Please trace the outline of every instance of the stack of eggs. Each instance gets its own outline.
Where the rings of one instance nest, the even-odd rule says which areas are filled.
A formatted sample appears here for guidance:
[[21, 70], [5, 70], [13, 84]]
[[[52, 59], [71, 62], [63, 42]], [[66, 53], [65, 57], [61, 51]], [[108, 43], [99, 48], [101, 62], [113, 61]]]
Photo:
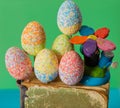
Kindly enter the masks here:
[[[29, 79], [29, 78], [32, 74], [32, 73], [35, 73], [36, 76], [41, 82], [46, 83], [53, 81], [59, 75], [60, 78], [65, 84], [70, 85], [74, 85], [78, 83], [82, 80], [82, 82], [85, 82], [83, 76], [84, 76], [84, 63], [79, 54], [76, 52], [74, 50], [73, 44], [82, 44], [80, 48], [85, 60], [85, 71], [92, 70], [91, 72], [85, 72], [88, 76], [96, 77], [100, 77], [100, 76], [104, 77], [104, 75], [99, 74], [101, 75], [92, 74], [93, 70], [99, 71], [100, 69], [103, 71], [102, 67], [106, 69], [111, 63], [113, 57], [113, 53], [111, 53], [111, 50], [115, 49], [115, 45], [111, 42], [107, 40], [103, 39], [108, 35], [109, 31], [110, 30], [106, 28], [98, 29], [95, 33], [93, 29], [87, 26], [82, 26], [81, 28], [82, 19], [80, 11], [77, 5], [71, 0], [65, 0], [61, 6], [60, 6], [57, 17], [57, 23], [60, 30], [63, 34], [59, 35], [55, 40], [53, 43], [52, 48], [51, 50], [45, 48], [45, 44], [46, 38], [45, 33], [43, 28], [38, 22], [34, 21], [27, 24], [22, 33], [21, 39], [22, 47], [24, 51], [16, 47], [13, 47], [9, 49], [8, 50], [5, 57], [6, 67], [12, 76], [18, 80], [24, 80]], [[33, 71], [32, 68], [32, 64], [27, 54], [29, 54], [33, 56], [35, 56], [34, 67], [34, 72]], [[100, 61], [99, 58], [99, 49], [103, 50], [103, 52]], [[76, 36], [72, 37], [72, 35], [78, 32], [79, 31], [82, 36]], [[100, 68], [96, 68], [96, 67], [96, 66]]]
[[34, 72], [36, 76], [41, 82], [46, 83], [53, 81], [59, 74], [61, 80], [66, 84], [70, 85], [74, 85], [78, 83], [81, 79], [83, 75], [84, 69], [83, 61], [79, 55], [78, 53], [73, 50], [73, 45], [70, 41], [71, 35], [74, 34], [79, 31], [79, 30], [81, 26], [81, 20], [82, 22], [81, 14], [77, 5], [71, 0], [66, 0], [60, 7], [57, 18], [57, 23], [60, 30], [63, 34], [59, 35], [55, 40], [52, 46], [51, 50], [45, 48], [45, 42], [46, 38], [45, 33], [43, 28], [38, 22], [34, 21], [27, 24], [22, 33], [21, 39], [22, 47], [24, 51], [16, 47], [13, 47], [9, 49], [6, 53], [6, 58], [5, 63], [6, 61], [6, 66], [11, 75], [18, 80], [22, 80], [29, 79], [33, 72], [32, 68], [32, 64], [27, 54], [29, 54], [33, 56], [35, 56], [34, 67]]
[[73, 46], [69, 41], [72, 35], [78, 32], [81, 26], [82, 18], [80, 11], [77, 5], [71, 0], [66, 0], [60, 7], [58, 12], [57, 19], [57, 23], [60, 30], [63, 34], [58, 36], [55, 40], [53, 44], [52, 49], [56, 54], [58, 58], [59, 62], [60, 62], [61, 57], [67, 52], [71, 50], [73, 50]]
[[16, 47], [12, 47], [8, 49], [6, 53], [5, 58], [6, 67], [11, 75], [16, 79], [18, 80], [22, 80], [29, 79], [33, 74], [32, 63], [28, 55], [27, 54], [33, 55], [36, 56], [38, 52], [44, 48], [45, 46], [45, 33], [43, 28], [38, 22], [34, 21], [29, 23], [28, 23], [26, 27], [24, 29], [22, 33], [21, 40], [22, 46], [24, 50], [24, 51]]
[[52, 49], [56, 54], [58, 58], [60, 64], [59, 65], [59, 74], [60, 78], [65, 84], [70, 85], [74, 85], [78, 83], [82, 78], [84, 71], [84, 66], [83, 61], [78, 53], [74, 51], [73, 44], [70, 43], [70, 38], [71, 38], [73, 34], [77, 33], [80, 29], [82, 21], [82, 17], [79, 9], [77, 5], [71, 0], [66, 0], [60, 7], [58, 12], [57, 19], [57, 23], [60, 30], [63, 34], [58, 36], [55, 40], [53, 44]]

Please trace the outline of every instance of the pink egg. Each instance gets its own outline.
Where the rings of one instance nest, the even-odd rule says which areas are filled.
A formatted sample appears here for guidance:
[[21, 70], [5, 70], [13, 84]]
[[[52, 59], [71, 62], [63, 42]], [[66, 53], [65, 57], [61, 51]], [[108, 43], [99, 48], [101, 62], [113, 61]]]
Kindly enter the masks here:
[[66, 53], [65, 54], [62, 58], [60, 62], [59, 69], [59, 74], [60, 78], [65, 84], [70, 85], [74, 85], [76, 84], [82, 79], [84, 71], [84, 65], [83, 61], [77, 52], [73, 51], [70, 51]]
[[26, 79], [31, 75], [32, 71], [32, 64], [28, 56], [27, 55], [24, 51], [19, 49], [20, 48], [14, 47], [12, 47], [8, 49], [6, 53], [5, 58], [6, 67], [11, 76], [12, 76], [16, 79], [18, 80], [22, 80]]

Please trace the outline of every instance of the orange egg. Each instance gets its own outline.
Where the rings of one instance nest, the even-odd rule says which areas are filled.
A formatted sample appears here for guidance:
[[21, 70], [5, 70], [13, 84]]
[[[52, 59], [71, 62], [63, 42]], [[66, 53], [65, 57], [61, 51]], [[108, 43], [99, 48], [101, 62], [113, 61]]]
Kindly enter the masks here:
[[28, 23], [26, 27], [24, 29], [22, 33], [21, 40], [22, 46], [23, 48], [28, 54], [36, 56], [39, 51], [45, 47], [45, 37], [46, 39], [45, 33], [43, 28], [38, 22], [34, 21], [29, 23]]

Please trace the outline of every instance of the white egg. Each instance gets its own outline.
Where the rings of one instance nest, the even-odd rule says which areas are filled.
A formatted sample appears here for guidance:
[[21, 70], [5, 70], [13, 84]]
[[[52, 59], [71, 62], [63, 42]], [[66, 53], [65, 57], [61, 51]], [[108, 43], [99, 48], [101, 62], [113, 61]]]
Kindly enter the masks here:
[[80, 30], [81, 25], [82, 21], [82, 17], [79, 9], [77, 5], [71, 0], [65, 0], [65, 2], [62, 2], [64, 3], [60, 6], [57, 17], [57, 23], [59, 28], [61, 32], [67, 35], [71, 35], [74, 34]]

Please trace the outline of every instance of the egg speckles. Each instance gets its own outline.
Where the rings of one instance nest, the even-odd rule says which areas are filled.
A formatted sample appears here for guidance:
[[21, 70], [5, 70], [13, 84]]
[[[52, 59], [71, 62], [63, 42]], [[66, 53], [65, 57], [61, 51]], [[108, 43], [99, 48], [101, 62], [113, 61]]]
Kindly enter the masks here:
[[59, 74], [60, 78], [65, 84], [70, 85], [74, 85], [78, 83], [82, 78], [84, 72], [84, 68], [83, 61], [79, 55], [74, 51], [70, 51], [68, 52], [62, 57], [59, 67]]
[[18, 49], [20, 48], [14, 47], [12, 47], [8, 49], [6, 53], [5, 58], [6, 67], [9, 72], [11, 75], [12, 76], [16, 79], [19, 80], [23, 80], [29, 78], [32, 72], [32, 64], [29, 58], [26, 53], [22, 50]]
[[58, 26], [61, 31], [62, 32], [67, 35], [71, 35], [74, 34], [79, 31], [81, 26], [82, 18], [80, 11], [77, 5], [71, 0], [67, 0], [60, 6], [57, 17], [57, 22]]
[[58, 60], [54, 52], [50, 50], [46, 49], [44, 49], [40, 51], [36, 57], [34, 65], [35, 74], [36, 76], [41, 82], [46, 83], [47, 83], [55, 79], [58, 75]]
[[43, 28], [38, 22], [34, 21], [29, 23], [28, 23], [26, 27], [24, 29], [22, 33], [21, 40], [22, 46], [25, 51], [31, 55], [35, 55], [33, 56], [37, 55], [38, 52], [45, 47], [45, 33]]

